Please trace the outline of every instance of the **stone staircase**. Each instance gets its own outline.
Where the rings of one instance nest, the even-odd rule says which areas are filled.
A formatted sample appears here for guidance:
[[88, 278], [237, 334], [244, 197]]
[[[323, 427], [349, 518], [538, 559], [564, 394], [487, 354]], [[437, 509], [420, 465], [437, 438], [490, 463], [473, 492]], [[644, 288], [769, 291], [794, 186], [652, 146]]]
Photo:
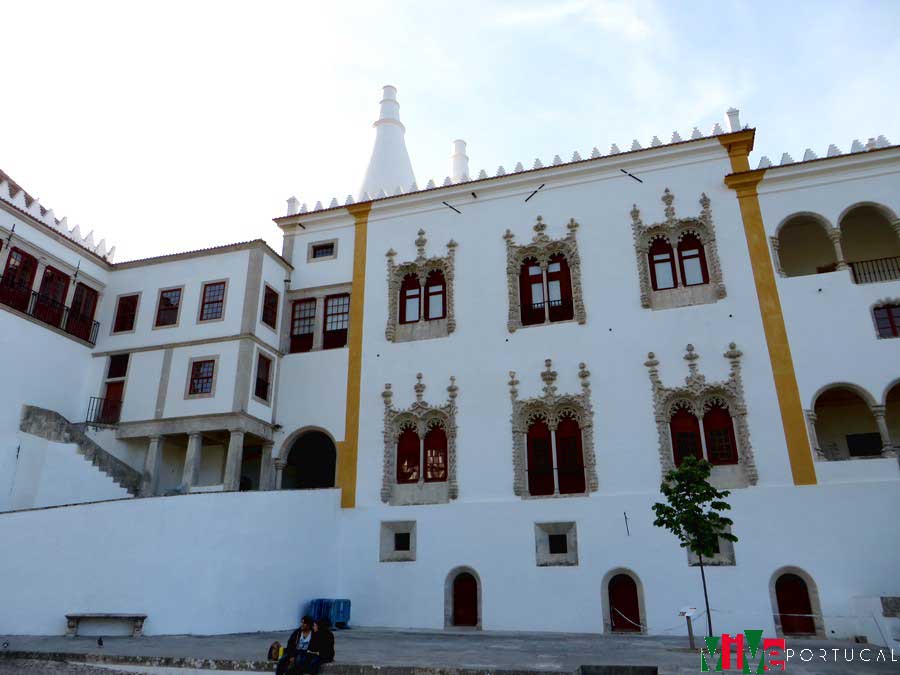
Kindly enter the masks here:
[[138, 496], [142, 474], [109, 453], [87, 436], [84, 424], [71, 423], [65, 417], [54, 411], [24, 404], [20, 424], [21, 431], [53, 442], [75, 444], [79, 453], [131, 495]]

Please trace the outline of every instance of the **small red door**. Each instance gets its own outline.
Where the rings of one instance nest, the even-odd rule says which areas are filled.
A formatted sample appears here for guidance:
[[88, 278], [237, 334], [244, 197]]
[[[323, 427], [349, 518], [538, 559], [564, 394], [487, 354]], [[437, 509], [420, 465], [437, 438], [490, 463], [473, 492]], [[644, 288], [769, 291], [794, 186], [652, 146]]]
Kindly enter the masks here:
[[99, 422], [103, 424], [116, 424], [119, 420], [121, 410], [124, 387], [124, 381], [107, 382], [104, 399], [100, 412], [100, 418]]
[[64, 306], [69, 284], [69, 277], [56, 269], [48, 266], [45, 270], [42, 279], [39, 292], [35, 302], [34, 311], [34, 316], [44, 322], [59, 327], [62, 321]]
[[463, 572], [456, 577], [453, 583], [453, 626], [477, 626], [478, 622], [477, 590], [477, 582], [473, 575]]
[[782, 629], [784, 635], [814, 635], [816, 631], [807, 585], [802, 578], [794, 574], [783, 574], [776, 582], [776, 596]]
[[640, 632], [641, 620], [636, 583], [629, 575], [619, 574], [610, 579], [608, 588], [611, 628], [613, 632]]

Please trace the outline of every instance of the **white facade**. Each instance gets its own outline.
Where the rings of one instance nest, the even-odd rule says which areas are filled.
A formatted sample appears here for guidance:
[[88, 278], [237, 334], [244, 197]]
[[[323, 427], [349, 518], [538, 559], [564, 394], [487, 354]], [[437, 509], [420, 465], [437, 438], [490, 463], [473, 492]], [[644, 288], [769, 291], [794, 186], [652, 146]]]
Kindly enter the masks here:
[[[704, 412], [724, 404], [733, 425], [734, 462], [715, 466], [713, 480], [732, 489], [734, 561], [707, 569], [717, 630], [782, 630], [774, 583], [784, 571], [806, 580], [816, 633], [829, 636], [872, 635], [860, 598], [900, 596], [898, 535], [900, 418], [900, 342], [880, 335], [874, 308], [900, 304], [899, 196], [900, 148], [889, 147], [751, 172], [737, 162], [752, 148], [753, 131], [741, 131], [735, 119], [730, 132], [638, 150], [469, 181], [464, 145], [454, 144], [454, 177], [441, 187], [308, 212], [304, 206], [276, 220], [285, 234], [282, 257], [258, 242], [118, 264], [57, 241], [21, 209], [0, 201], [1, 226], [17, 223], [13, 242], [78, 265], [99, 290], [97, 343], [92, 345], [0, 304], [6, 372], [17, 378], [0, 412], [0, 509], [116, 499], [118, 487], [83, 477], [58, 492], [36, 467], [65, 449], [69, 467], [76, 451], [19, 418], [23, 404], [54, 411], [74, 423], [84, 422], [90, 399], [121, 390], [121, 407], [90, 418], [89, 438], [136, 473], [142, 497], [176, 496], [0, 514], [0, 537], [30, 542], [12, 548], [3, 596], [12, 598], [0, 622], [0, 633], [61, 633], [65, 611], [147, 611], [146, 633], [224, 633], [289, 627], [302, 603], [314, 597], [350, 597], [356, 625], [439, 628], [454, 624], [452, 581], [461, 569], [478, 581], [477, 625], [484, 629], [610, 632], [621, 628], [608, 590], [612, 576], [623, 572], [637, 581], [642, 632], [682, 633], [678, 609], [703, 602], [698, 572], [671, 536], [651, 525], [662, 473], [674, 461], [670, 421], [680, 399]], [[563, 488], [561, 434], [553, 437], [551, 496], [538, 496], [529, 474], [536, 466], [513, 402], [546, 406], [554, 426], [568, 414], [578, 417], [583, 489]], [[832, 271], [796, 277], [778, 274], [804, 264], [777, 237], [796, 218], [812, 214], [834, 229], [846, 220], [847, 252]], [[422, 481], [428, 449], [423, 442], [416, 476], [400, 486], [398, 439], [405, 417], [445, 430], [447, 475], [434, 482]], [[578, 564], [549, 564], [536, 524], [565, 526]], [[423, 312], [436, 269], [444, 274], [443, 316], [406, 324], [402, 341], [392, 329], [412, 311]], [[719, 272], [713, 294], [683, 283], [701, 273], [679, 252], [695, 234], [702, 242], [707, 283]], [[665, 289], [650, 247], [670, 236], [677, 289]], [[203, 284], [225, 282], [221, 318], [204, 321]], [[182, 289], [175, 325], [158, 327], [160, 291]], [[133, 330], [116, 330], [121, 296], [139, 294]], [[411, 532], [410, 549], [388, 563], [383, 548], [394, 532]], [[214, 361], [213, 387], [192, 395], [197, 361]], [[79, 554], [62, 561], [45, 555], [61, 530]], [[535, 274], [550, 304], [544, 308], [522, 276]], [[125, 375], [110, 372], [120, 354], [129, 354]], [[563, 250], [571, 284], [557, 277]], [[83, 524], [100, 517], [111, 525], [101, 531]], [[632, 226], [639, 221], [650, 230], [645, 243]], [[398, 152], [394, 137], [375, 152]], [[424, 290], [407, 304], [407, 284]], [[41, 460], [20, 453], [40, 444]], [[543, 323], [529, 324], [538, 304]], [[84, 579], [105, 579], [99, 591]]]

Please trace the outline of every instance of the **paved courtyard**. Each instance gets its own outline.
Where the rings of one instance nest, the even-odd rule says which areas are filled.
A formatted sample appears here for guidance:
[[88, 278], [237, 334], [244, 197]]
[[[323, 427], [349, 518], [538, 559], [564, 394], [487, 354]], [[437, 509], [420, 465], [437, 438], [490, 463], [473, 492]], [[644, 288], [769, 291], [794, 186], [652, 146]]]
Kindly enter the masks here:
[[[699, 671], [699, 651], [688, 649], [686, 638], [576, 634], [484, 632], [407, 631], [367, 628], [336, 631], [336, 662], [323, 672], [361, 674], [377, 670], [381, 673], [432, 673], [464, 670], [484, 672], [525, 673], [532, 672], [572, 672], [585, 665], [657, 666], [660, 673], [691, 673]], [[211, 669], [263, 672], [275, 669], [263, 662], [268, 646], [276, 639], [285, 644], [288, 632], [209, 636], [180, 636], [144, 637], [139, 639], [107, 637], [99, 648], [95, 637], [0, 637], [0, 643], [9, 643], [0, 654], [0, 674], [7, 675], [18, 672], [73, 673], [98, 673], [135, 672], [181, 675]], [[875, 662], [875, 651], [865, 654], [871, 662], [860, 661], [859, 649], [872, 646], [837, 641], [789, 640], [787, 645], [799, 654], [800, 649], [812, 649], [804, 656], [817, 655], [806, 663], [796, 656], [788, 663], [788, 672], [813, 673], [900, 673], [900, 655], [886, 651], [886, 661]], [[71, 665], [72, 670], [52, 670], [46, 662], [35, 670], [21, 665], [22, 670], [9, 670], [11, 658], [49, 658], [73, 662], [85, 660], [111, 669], [83, 670], [84, 666]], [[853, 663], [844, 661], [844, 650], [855, 650]], [[829, 661], [819, 660], [820, 649], [829, 649]], [[838, 662], [834, 662], [834, 649], [838, 649]], [[52, 667], [65, 668], [60, 662]]]

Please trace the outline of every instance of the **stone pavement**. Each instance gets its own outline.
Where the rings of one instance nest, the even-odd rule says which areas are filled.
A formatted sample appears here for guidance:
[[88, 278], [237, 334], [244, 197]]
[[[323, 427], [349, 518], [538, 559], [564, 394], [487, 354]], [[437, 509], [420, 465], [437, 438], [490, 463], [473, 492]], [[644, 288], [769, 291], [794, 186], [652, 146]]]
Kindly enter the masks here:
[[[586, 634], [493, 632], [485, 631], [411, 631], [368, 628], [355, 628], [336, 632], [336, 662], [323, 669], [324, 673], [363, 675], [374, 672], [407, 674], [448, 673], [464, 670], [486, 673], [576, 672], [580, 666], [657, 666], [660, 673], [694, 673], [699, 671], [699, 651], [689, 649], [685, 637], [617, 636]], [[102, 663], [131, 672], [188, 674], [189, 670], [170, 670], [176, 668], [199, 670], [217, 669], [262, 672], [275, 670], [263, 661], [269, 645], [276, 639], [285, 644], [289, 632], [204, 636], [146, 636], [141, 638], [105, 637], [103, 647], [98, 647], [96, 637], [0, 637], [0, 643], [10, 643], [0, 654], [0, 665], [12, 658], [48, 658], [60, 661]], [[807, 674], [900, 673], [900, 655], [886, 651], [886, 661], [875, 662], [875, 652], [868, 652], [869, 663], [859, 661], [859, 649], [872, 646], [844, 642], [788, 639], [788, 647], [799, 650], [839, 649], [839, 661], [802, 661], [796, 656], [789, 663], [787, 671]], [[844, 661], [844, 649], [855, 650], [853, 663]]]

